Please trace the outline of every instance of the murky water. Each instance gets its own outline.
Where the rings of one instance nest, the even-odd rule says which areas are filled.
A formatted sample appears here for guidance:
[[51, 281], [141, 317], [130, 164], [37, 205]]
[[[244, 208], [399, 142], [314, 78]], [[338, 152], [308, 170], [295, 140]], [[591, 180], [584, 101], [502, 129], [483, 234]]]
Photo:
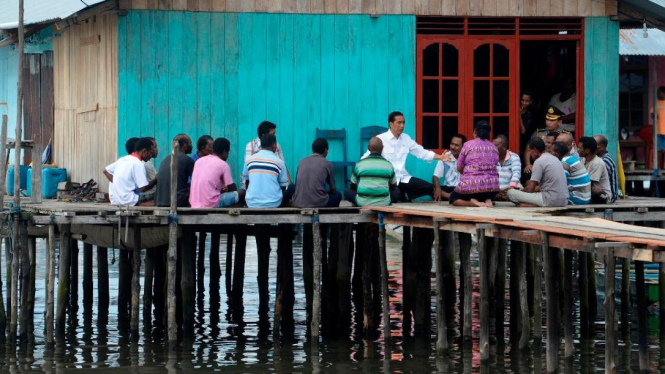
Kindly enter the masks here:
[[[271, 332], [258, 322], [257, 256], [253, 238], [248, 238], [244, 300], [244, 325], [233, 324], [227, 312], [227, 296], [224, 290], [224, 273], [221, 280], [219, 304], [210, 302], [208, 269], [205, 275], [206, 294], [203, 303], [197, 303], [195, 321], [195, 339], [172, 350], [166, 348], [160, 330], [142, 331], [140, 340], [133, 344], [128, 335], [117, 328], [118, 262], [109, 265], [111, 304], [107, 324], [97, 324], [96, 263], [94, 275], [95, 296], [92, 314], [84, 313], [81, 284], [79, 288], [77, 323], [69, 326], [66, 338], [51, 349], [45, 349], [44, 339], [45, 271], [45, 244], [38, 240], [37, 255], [38, 259], [36, 293], [35, 336], [17, 347], [0, 346], [0, 372], [42, 371], [64, 373], [78, 368], [92, 373], [111, 370], [129, 370], [133, 373], [182, 372], [198, 371], [275, 373], [308, 372], [344, 373], [351, 372], [381, 372], [408, 373], [445, 372], [539, 373], [545, 370], [545, 351], [537, 345], [521, 354], [510, 348], [508, 325], [510, 310], [506, 299], [505, 342], [492, 342], [490, 363], [481, 365], [477, 345], [477, 284], [474, 285], [474, 349], [460, 345], [459, 338], [451, 331], [448, 339], [452, 346], [448, 357], [437, 358], [433, 349], [436, 338], [433, 326], [430, 339], [404, 336], [401, 326], [401, 279], [402, 261], [401, 244], [388, 241], [388, 266], [390, 275], [392, 342], [388, 356], [381, 337], [375, 341], [348, 339], [333, 340], [323, 339], [317, 351], [310, 343], [307, 332], [300, 242], [294, 246], [295, 299], [295, 339], [291, 342], [274, 342]], [[601, 371], [604, 366], [604, 326], [598, 321], [594, 338], [587, 341], [579, 341], [579, 325], [575, 342], [576, 354], [573, 362], [561, 362], [562, 372], [588, 373]], [[616, 363], [621, 373], [639, 372], [635, 322], [629, 340], [620, 337]], [[665, 341], [659, 341], [658, 317], [653, 306], [650, 310], [649, 331], [650, 361], [655, 373], [665, 371], [665, 347]], [[273, 239], [270, 272], [271, 307], [274, 300], [277, 242]], [[79, 282], [83, 275], [83, 248], [79, 252]], [[3, 292], [6, 296], [5, 261], [2, 257]], [[222, 243], [221, 263], [224, 271], [226, 245]], [[602, 300], [599, 299], [599, 320], [602, 320]], [[432, 299], [432, 319], [436, 316]], [[109, 262], [114, 257], [109, 249]]]

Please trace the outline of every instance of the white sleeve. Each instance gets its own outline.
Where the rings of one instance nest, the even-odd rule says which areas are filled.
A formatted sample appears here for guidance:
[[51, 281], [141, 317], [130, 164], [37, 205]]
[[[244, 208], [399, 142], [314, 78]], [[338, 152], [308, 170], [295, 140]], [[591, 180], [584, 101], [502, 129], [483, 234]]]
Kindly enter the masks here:
[[438, 161], [436, 164], [436, 166], [433, 175], [439, 178], [443, 178], [444, 176], [444, 169], [445, 171], [444, 165], [442, 161]]
[[411, 154], [420, 159], [427, 161], [433, 161], [435, 153], [432, 151], [426, 150], [409, 137], [408, 141], [409, 141], [408, 147]]
[[134, 180], [138, 188], [142, 188], [148, 185], [149, 183], [146, 176], [146, 172], [145, 167], [142, 165], [144, 164], [136, 163], [132, 166], [132, 171]]
[[109, 165], [105, 168], [107, 172], [108, 172], [112, 175], [113, 175], [117, 164], [117, 161]]

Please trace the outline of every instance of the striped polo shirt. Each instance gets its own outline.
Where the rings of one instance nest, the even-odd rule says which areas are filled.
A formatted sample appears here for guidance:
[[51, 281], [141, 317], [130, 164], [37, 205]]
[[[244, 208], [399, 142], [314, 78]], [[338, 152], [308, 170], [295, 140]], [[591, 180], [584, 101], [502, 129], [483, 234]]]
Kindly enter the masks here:
[[618, 185], [617, 168], [616, 164], [607, 151], [600, 157], [604, 162], [608, 173], [612, 197], [610, 200], [611, 203], [614, 203], [621, 192]]
[[392, 164], [379, 154], [371, 154], [358, 162], [353, 171], [351, 179], [351, 183], [357, 186], [356, 204], [359, 206], [387, 206], [391, 204], [389, 185], [397, 183], [396, 175]]
[[286, 187], [288, 184], [288, 178], [284, 162], [276, 155], [272, 151], [262, 150], [247, 159], [242, 174], [244, 180], [249, 180], [249, 186], [247, 190], [245, 200], [249, 208], [275, 208], [281, 205], [283, 195], [281, 187]]
[[589, 204], [591, 199], [591, 183], [589, 175], [586, 169], [580, 160], [575, 156], [570, 154], [562, 158], [562, 164], [566, 177], [569, 193], [569, 203], [576, 205], [582, 205]]

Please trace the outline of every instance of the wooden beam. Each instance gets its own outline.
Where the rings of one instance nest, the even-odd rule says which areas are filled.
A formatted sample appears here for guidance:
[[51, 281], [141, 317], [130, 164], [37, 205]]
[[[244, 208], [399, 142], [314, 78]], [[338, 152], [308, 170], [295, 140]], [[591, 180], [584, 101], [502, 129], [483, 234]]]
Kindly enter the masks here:
[[[24, 26], [25, 31], [24, 33], [24, 37], [28, 37], [45, 28], [49, 26], [49, 23], [41, 23], [25, 27]], [[0, 48], [5, 47], [18, 42], [19, 38], [18, 33], [8, 32], [9, 37], [6, 38], [0, 41]]]
[[118, 0], [109, 0], [94, 6], [86, 8], [79, 12], [75, 13], [68, 17], [55, 23], [55, 29], [58, 31], [62, 31], [70, 26], [78, 24], [87, 20], [97, 15], [112, 11], [115, 11], [119, 9]]

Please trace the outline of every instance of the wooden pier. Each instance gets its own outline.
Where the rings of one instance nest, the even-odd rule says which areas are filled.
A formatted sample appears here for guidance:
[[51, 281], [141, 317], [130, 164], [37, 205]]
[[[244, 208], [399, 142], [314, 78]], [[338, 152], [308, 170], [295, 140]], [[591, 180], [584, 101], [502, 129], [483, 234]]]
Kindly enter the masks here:
[[[559, 349], [563, 344], [565, 358], [573, 357], [573, 274], [578, 273], [582, 338], [592, 335], [596, 316], [595, 259], [605, 261], [605, 280], [613, 279], [616, 263], [622, 264], [623, 279], [629, 279], [630, 262], [635, 262], [640, 364], [641, 370], [648, 370], [646, 297], [644, 281], [644, 263], [665, 263], [665, 202], [654, 199], [631, 199], [609, 205], [557, 208], [516, 208], [503, 203], [492, 209], [451, 207], [445, 204], [425, 203], [399, 204], [385, 208], [273, 209], [214, 209], [123, 207], [97, 203], [23, 202], [20, 210], [5, 210], [1, 214], [7, 228], [19, 231], [19, 243], [7, 242], [6, 264], [8, 291], [6, 309], [0, 308], [0, 328], [11, 339], [30, 337], [34, 329], [34, 275], [37, 256], [45, 256], [47, 265], [46, 344], [52, 344], [64, 335], [67, 320], [76, 319], [79, 278], [82, 282], [84, 309], [92, 310], [93, 253], [97, 256], [99, 315], [108, 315], [110, 300], [117, 299], [119, 327], [139, 340], [142, 326], [166, 326], [169, 346], [193, 336], [193, 312], [197, 296], [205, 293], [203, 278], [206, 235], [210, 235], [211, 287], [219, 287], [222, 278], [220, 236], [227, 235], [225, 284], [234, 321], [243, 322], [244, 262], [248, 237], [255, 236], [258, 254], [259, 322], [268, 324], [271, 298], [267, 280], [271, 238], [277, 238], [277, 279], [273, 304], [272, 329], [275, 342], [293, 337], [295, 300], [293, 262], [294, 225], [303, 225], [303, 280], [305, 284], [309, 335], [315, 348], [321, 336], [348, 336], [353, 302], [362, 322], [359, 331], [365, 339], [375, 339], [382, 333], [389, 347], [391, 328], [389, 317], [388, 279], [385, 238], [386, 224], [403, 226], [403, 309], [403, 334], [429, 335], [431, 331], [431, 270], [435, 268], [437, 354], [446, 355], [449, 329], [458, 317], [461, 337], [466, 343], [477, 337], [481, 361], [489, 359], [491, 335], [503, 340], [507, 271], [510, 266], [510, 289], [519, 291], [511, 299], [510, 325], [511, 339], [519, 350], [546, 342], [547, 372], [558, 371]], [[605, 302], [606, 372], [616, 372], [614, 357], [618, 345], [614, 282], [605, 281]], [[119, 294], [109, 295], [107, 247], [119, 249]], [[472, 277], [479, 276], [480, 296], [478, 302], [479, 320], [472, 320]], [[623, 306], [631, 296], [622, 282], [620, 324], [624, 329], [630, 318]], [[78, 241], [83, 241], [84, 275], [78, 278]], [[473, 248], [478, 251], [479, 274], [473, 275], [470, 261]], [[47, 240], [46, 253], [36, 252], [36, 240]], [[141, 268], [145, 270], [143, 289], [140, 280]], [[546, 326], [546, 337], [539, 333]], [[8, 229], [2, 234], [11, 237]]]

